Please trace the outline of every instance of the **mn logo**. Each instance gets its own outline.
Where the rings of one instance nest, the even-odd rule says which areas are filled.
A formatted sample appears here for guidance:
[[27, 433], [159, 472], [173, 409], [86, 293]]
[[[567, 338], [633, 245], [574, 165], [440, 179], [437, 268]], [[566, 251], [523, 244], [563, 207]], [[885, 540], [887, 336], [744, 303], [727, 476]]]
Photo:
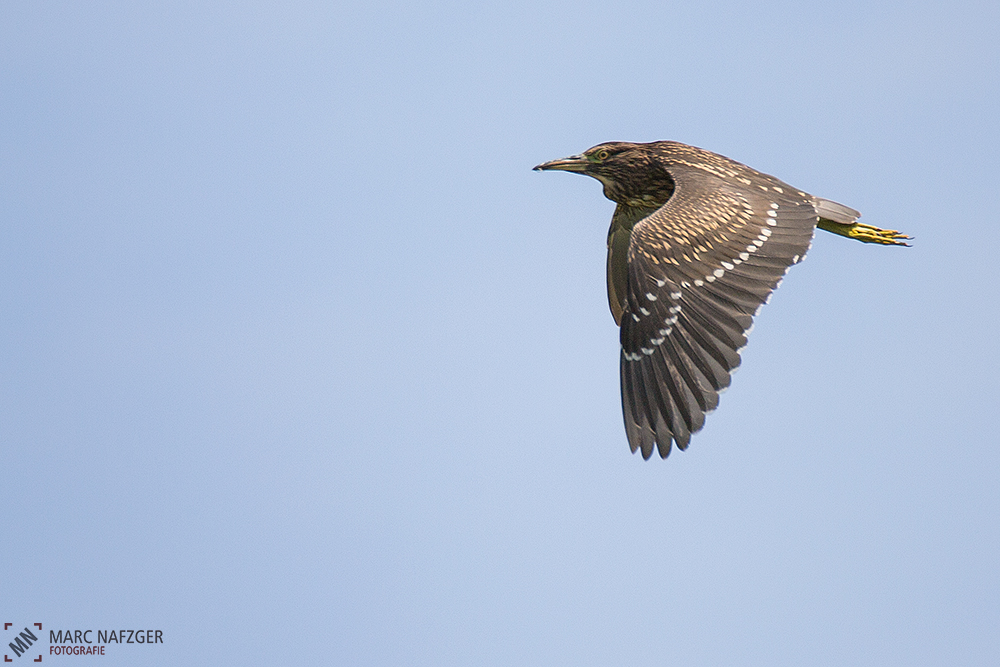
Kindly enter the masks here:
[[[14, 641], [8, 644], [15, 657], [19, 658], [31, 647], [33, 643], [38, 641], [38, 637], [26, 626], [24, 630], [14, 637]], [[5, 652], [4, 657], [4, 662], [14, 662]], [[40, 654], [32, 662], [42, 662], [42, 655]], [[4, 623], [5, 632], [14, 623]], [[34, 624], [41, 634], [42, 627], [41, 623]]]

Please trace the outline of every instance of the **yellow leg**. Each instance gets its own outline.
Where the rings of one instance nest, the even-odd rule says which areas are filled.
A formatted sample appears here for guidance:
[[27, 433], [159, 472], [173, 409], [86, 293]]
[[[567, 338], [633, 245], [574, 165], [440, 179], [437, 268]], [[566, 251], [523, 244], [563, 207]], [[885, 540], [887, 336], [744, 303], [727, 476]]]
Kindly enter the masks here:
[[894, 230], [888, 230], [861, 223], [845, 224], [835, 223], [829, 220], [821, 219], [817, 226], [821, 229], [866, 243], [874, 243], [886, 245], [909, 246], [905, 241], [912, 238]]

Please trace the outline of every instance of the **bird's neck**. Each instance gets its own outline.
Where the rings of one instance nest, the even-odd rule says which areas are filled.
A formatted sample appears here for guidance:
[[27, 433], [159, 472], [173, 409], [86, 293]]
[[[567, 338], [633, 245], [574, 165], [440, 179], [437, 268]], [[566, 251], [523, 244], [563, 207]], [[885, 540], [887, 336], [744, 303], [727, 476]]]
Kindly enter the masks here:
[[640, 181], [603, 181], [605, 197], [627, 207], [642, 208], [657, 208], [665, 204], [673, 194], [675, 185], [673, 181], [665, 171], [662, 175], [651, 177], [647, 176]]

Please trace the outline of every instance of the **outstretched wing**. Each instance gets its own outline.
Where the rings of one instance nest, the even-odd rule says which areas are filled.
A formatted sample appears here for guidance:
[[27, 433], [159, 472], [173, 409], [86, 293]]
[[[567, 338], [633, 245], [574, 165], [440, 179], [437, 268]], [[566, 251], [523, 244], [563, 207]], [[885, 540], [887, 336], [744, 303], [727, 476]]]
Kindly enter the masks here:
[[674, 160], [666, 166], [675, 182], [675, 191], [667, 203], [635, 224], [630, 237], [627, 260], [627, 287], [622, 301], [620, 370], [625, 427], [632, 452], [640, 450], [644, 458], [650, 458], [655, 443], [662, 458], [668, 456], [673, 441], [682, 450], [687, 447], [691, 434], [701, 429], [706, 415], [717, 407], [719, 393], [730, 384], [731, 373], [740, 363], [739, 351], [745, 346], [753, 318], [790, 267], [806, 255], [819, 217], [814, 198], [770, 177], [728, 160], [721, 164], [699, 159], [696, 165]]

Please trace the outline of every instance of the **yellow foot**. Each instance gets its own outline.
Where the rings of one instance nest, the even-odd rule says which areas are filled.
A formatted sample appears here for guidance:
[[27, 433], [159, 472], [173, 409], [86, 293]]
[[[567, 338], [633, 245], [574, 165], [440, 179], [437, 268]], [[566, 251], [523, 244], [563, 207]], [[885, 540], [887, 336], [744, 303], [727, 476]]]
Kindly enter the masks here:
[[841, 224], [826, 220], [821, 220], [818, 227], [827, 231], [867, 243], [874, 243], [888, 245], [908, 246], [911, 244], [904, 242], [912, 238], [894, 230], [888, 230], [861, 223]]

